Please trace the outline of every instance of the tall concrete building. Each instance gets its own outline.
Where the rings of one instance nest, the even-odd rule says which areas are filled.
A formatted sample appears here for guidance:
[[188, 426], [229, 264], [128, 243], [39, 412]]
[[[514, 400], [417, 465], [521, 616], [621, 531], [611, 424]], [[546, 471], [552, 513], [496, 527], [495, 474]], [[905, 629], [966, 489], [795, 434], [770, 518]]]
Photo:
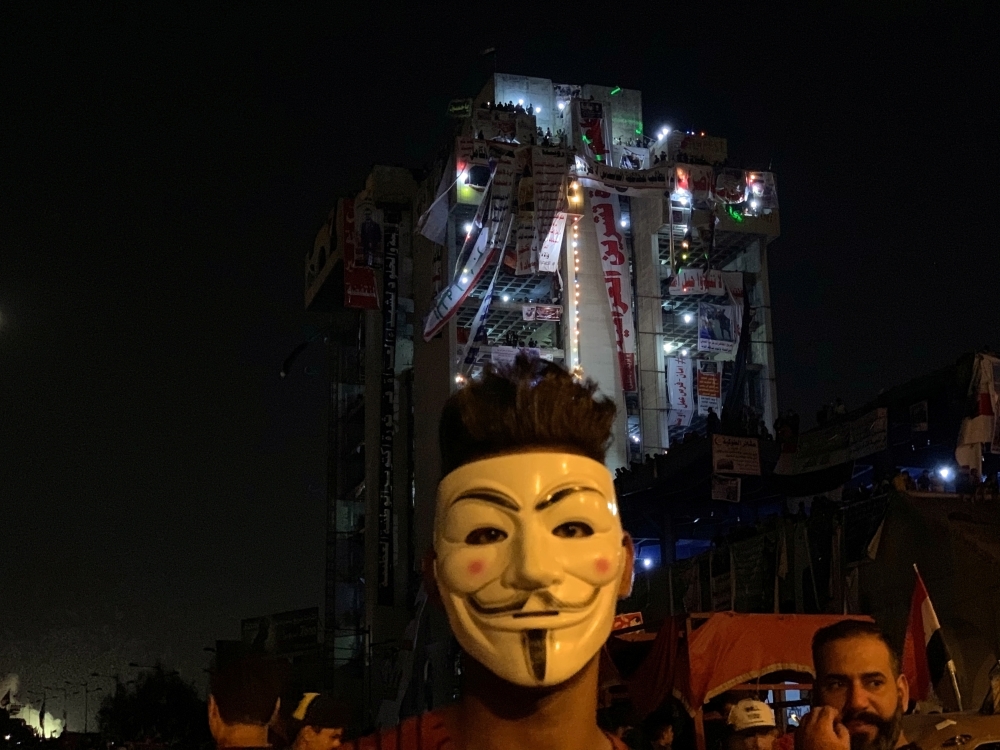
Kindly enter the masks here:
[[767, 245], [779, 232], [774, 175], [728, 167], [725, 139], [697, 133], [646, 129], [639, 91], [497, 73], [474, 99], [453, 102], [454, 148], [418, 182], [409, 171], [377, 166], [360, 195], [340, 202], [307, 258], [306, 305], [330, 313], [331, 395], [326, 632], [329, 673], [337, 691], [358, 698], [366, 718], [388, 723], [408, 712], [447, 701], [454, 690], [455, 657], [445, 621], [423, 602], [419, 561], [431, 545], [435, 492], [439, 479], [438, 418], [445, 399], [488, 364], [511, 362], [519, 351], [558, 362], [592, 380], [619, 408], [608, 464], [612, 470], [665, 450], [689, 431], [704, 431], [709, 407], [771, 424], [775, 415], [774, 369], [767, 271]]

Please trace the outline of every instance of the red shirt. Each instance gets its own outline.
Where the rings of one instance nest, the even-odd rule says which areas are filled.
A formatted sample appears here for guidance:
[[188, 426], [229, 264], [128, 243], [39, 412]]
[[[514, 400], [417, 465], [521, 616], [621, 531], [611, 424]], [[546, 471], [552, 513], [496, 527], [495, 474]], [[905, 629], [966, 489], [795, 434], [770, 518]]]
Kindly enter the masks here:
[[[342, 745], [345, 750], [453, 750], [454, 745], [439, 712], [432, 711], [416, 717], [411, 717], [395, 727]], [[629, 750], [627, 746], [614, 736], [606, 735], [611, 743], [613, 750]], [[590, 750], [588, 747], [579, 750]]]

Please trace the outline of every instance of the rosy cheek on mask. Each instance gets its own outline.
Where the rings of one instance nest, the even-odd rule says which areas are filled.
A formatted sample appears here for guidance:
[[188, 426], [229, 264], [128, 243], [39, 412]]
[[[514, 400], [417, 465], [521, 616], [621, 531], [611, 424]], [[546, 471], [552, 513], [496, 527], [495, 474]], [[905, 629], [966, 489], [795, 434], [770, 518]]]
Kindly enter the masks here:
[[477, 576], [483, 572], [485, 566], [483, 560], [474, 560], [468, 564], [467, 570], [470, 576]]
[[607, 574], [608, 570], [610, 569], [610, 565], [609, 561], [605, 558], [601, 557], [595, 561], [595, 568], [598, 574], [603, 575]]

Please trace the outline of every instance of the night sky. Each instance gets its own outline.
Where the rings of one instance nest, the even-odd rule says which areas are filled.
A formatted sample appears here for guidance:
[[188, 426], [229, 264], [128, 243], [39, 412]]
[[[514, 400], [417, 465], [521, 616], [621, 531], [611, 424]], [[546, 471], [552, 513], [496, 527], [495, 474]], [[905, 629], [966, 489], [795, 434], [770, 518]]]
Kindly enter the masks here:
[[[737, 12], [705, 5], [560, 5], [543, 20], [510, 7], [466, 4], [447, 14], [412, 4], [404, 17], [384, 7], [363, 17], [343, 15], [332, 2], [310, 12], [250, 4], [225, 12], [107, 3], [101, 9], [5, 5], [0, 30], [2, 148], [0, 190], [0, 673], [17, 672], [25, 692], [97, 672], [131, 674], [124, 663], [161, 658], [201, 684], [207, 644], [238, 636], [239, 618], [322, 603], [325, 398], [320, 344], [305, 351], [290, 379], [278, 380], [279, 365], [314, 320], [302, 311], [303, 258], [335, 197], [357, 191], [372, 164], [424, 166], [445, 143], [447, 102], [477, 92], [494, 63], [479, 51], [496, 45], [499, 71], [642, 89], [647, 130], [666, 125], [727, 136], [733, 163], [777, 172], [783, 235], [769, 251], [780, 407], [798, 409], [808, 424], [820, 403], [840, 395], [851, 409], [885, 388], [951, 362], [963, 351], [1000, 343], [996, 288], [1000, 275], [991, 187], [998, 178], [996, 18], [992, 10], [912, 3], [850, 16], [764, 9]], [[69, 703], [71, 728], [81, 721], [82, 695]]]

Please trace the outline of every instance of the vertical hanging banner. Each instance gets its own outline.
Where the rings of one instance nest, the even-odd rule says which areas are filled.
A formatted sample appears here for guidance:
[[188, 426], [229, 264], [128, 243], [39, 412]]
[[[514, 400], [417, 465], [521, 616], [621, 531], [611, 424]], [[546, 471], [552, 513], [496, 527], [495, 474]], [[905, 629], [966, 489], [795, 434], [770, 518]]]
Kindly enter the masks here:
[[558, 148], [534, 147], [531, 151], [531, 164], [533, 180], [533, 205], [535, 226], [534, 251], [540, 255], [546, 240], [550, 235], [557, 213], [565, 207], [564, 201], [569, 165], [568, 151]]
[[737, 326], [735, 320], [735, 306], [729, 305], [718, 305], [702, 302], [699, 304], [698, 323], [698, 351], [713, 352], [721, 352], [729, 354], [735, 353], [737, 341]]
[[624, 239], [620, 231], [620, 215], [618, 197], [605, 190], [588, 187], [587, 192], [589, 197], [598, 243], [616, 338], [616, 344], [623, 390], [629, 392], [637, 391], [635, 343], [630, 272]]
[[735, 308], [734, 321], [734, 327], [737, 344], [742, 333], [743, 307], [745, 303], [745, 281], [743, 272], [736, 271], [734, 272], [722, 272], [723, 283], [730, 302]]
[[465, 355], [463, 359], [461, 348], [459, 352], [460, 361], [470, 369], [474, 365], [479, 353], [481, 346], [487, 343], [487, 330], [486, 323], [492, 301], [496, 280], [502, 265], [498, 263], [491, 281], [472, 323], [468, 342], [465, 348]]
[[425, 321], [423, 334], [425, 341], [429, 341], [441, 331], [478, 282], [497, 253], [488, 246], [488, 232], [479, 231], [470, 255], [454, 281], [439, 294]]
[[383, 273], [383, 291], [385, 304], [382, 311], [383, 329], [383, 364], [381, 378], [380, 423], [379, 503], [378, 522], [378, 576], [377, 599], [379, 605], [393, 606], [394, 600], [394, 573], [393, 502], [394, 436], [396, 413], [395, 386], [396, 317], [398, 288], [398, 271], [399, 227], [395, 223], [384, 226]]
[[495, 249], [503, 249], [503, 243], [506, 238], [505, 227], [512, 214], [512, 195], [516, 174], [515, 156], [513, 152], [504, 152], [497, 161], [493, 175], [486, 226], [489, 236], [490, 246]]
[[691, 412], [695, 410], [693, 383], [692, 360], [686, 357], [668, 357], [666, 363], [668, 400], [672, 410]]
[[526, 216], [519, 216], [517, 225], [515, 247], [516, 245], [516, 260], [515, 275], [520, 276], [533, 274], [536, 270], [532, 263], [535, 232], [533, 220], [530, 214]]
[[717, 415], [721, 412], [722, 363], [712, 360], [697, 360], [697, 392], [698, 414], [706, 417], [709, 408], [713, 409]]
[[359, 240], [354, 199], [349, 198], [338, 201], [337, 223], [338, 242], [343, 249], [345, 307], [360, 309], [379, 309], [378, 294], [374, 270], [371, 266], [365, 264], [364, 254]]
[[567, 214], [561, 211], [556, 213], [548, 233], [544, 239], [539, 253], [538, 264], [538, 272], [553, 273], [558, 272], [559, 261], [567, 219]]
[[580, 99], [576, 99], [572, 102], [574, 109], [574, 146], [583, 150], [585, 156], [597, 162], [608, 163], [610, 152], [605, 134], [603, 110], [603, 105], [599, 102]]

